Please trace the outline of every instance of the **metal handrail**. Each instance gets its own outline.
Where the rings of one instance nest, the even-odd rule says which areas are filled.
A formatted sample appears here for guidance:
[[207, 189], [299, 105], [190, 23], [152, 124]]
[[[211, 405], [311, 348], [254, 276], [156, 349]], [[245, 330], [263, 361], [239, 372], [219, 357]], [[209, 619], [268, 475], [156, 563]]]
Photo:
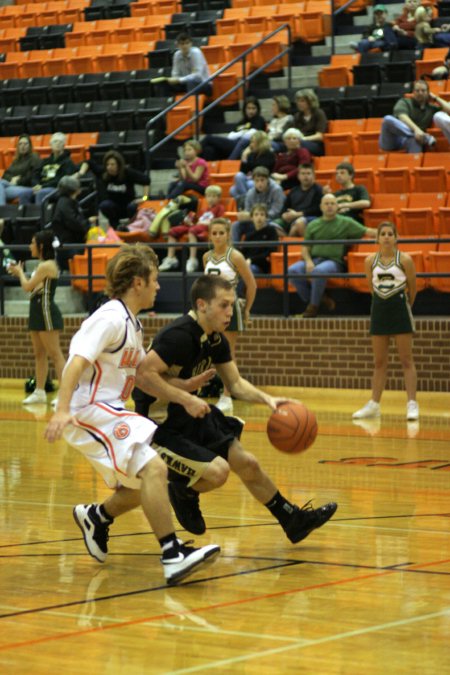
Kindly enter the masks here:
[[[147, 122], [145, 129], [145, 154], [146, 170], [150, 171], [150, 157], [157, 150], [183, 130], [194, 122], [196, 126], [195, 131], [196, 139], [199, 135], [199, 119], [215, 107], [223, 100], [238, 89], [247, 87], [247, 83], [262, 72], [265, 68], [286, 55], [288, 56], [288, 88], [291, 88], [292, 80], [291, 65], [291, 55], [292, 39], [291, 28], [287, 22], [280, 26], [262, 38], [256, 43], [216, 71], [206, 80], [189, 91], [181, 98], [170, 105]], [[195, 113], [191, 118], [158, 142], [150, 147], [149, 133], [153, 126], [169, 112], [194, 95], [195, 97]], [[242, 62], [242, 80], [232, 87], [202, 110], [199, 110], [199, 98], [205, 85], [213, 82], [216, 78], [238, 62]], [[270, 59], [257, 69], [248, 74], [246, 70], [247, 64], [246, 60], [248, 55], [275, 35], [284, 30], [288, 33], [288, 45], [275, 56]]]
[[331, 55], [335, 54], [335, 18], [345, 11], [348, 7], [354, 4], [358, 0], [349, 0], [343, 5], [335, 9], [335, 0], [331, 0]]

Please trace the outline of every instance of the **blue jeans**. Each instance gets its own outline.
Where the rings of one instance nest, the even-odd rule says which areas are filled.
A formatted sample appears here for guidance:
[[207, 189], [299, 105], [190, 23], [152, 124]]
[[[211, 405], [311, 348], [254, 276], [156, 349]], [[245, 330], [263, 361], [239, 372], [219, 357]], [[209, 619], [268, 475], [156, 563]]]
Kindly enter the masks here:
[[[318, 258], [313, 258], [314, 266], [314, 270], [310, 273], [310, 278], [296, 279], [290, 279], [290, 283], [294, 285], [301, 299], [307, 304], [311, 304], [319, 307], [328, 279], [314, 277], [318, 274], [330, 274], [334, 272], [340, 272], [344, 271], [344, 265], [333, 260]], [[304, 274], [306, 270], [306, 262], [302, 260], [288, 267], [288, 274]]]
[[380, 134], [379, 141], [380, 149], [388, 151], [404, 149], [409, 153], [418, 153], [423, 152], [424, 146], [416, 140], [413, 131], [403, 122], [390, 114], [384, 117]]
[[32, 188], [15, 185], [11, 185], [7, 180], [1, 179], [0, 182], [0, 205], [4, 205], [8, 202], [12, 201], [17, 198], [20, 205], [27, 204], [31, 202], [33, 194]]
[[244, 173], [239, 171], [236, 175], [234, 180], [234, 184], [230, 190], [230, 195], [236, 199], [242, 196], [245, 196], [250, 189], [254, 186], [254, 182], [252, 178], [247, 177]]
[[52, 187], [52, 188], [48, 187], [44, 187], [39, 190], [39, 191], [35, 193], [34, 199], [36, 204], [42, 204], [42, 203], [46, 197], [54, 192], [58, 189]]
[[243, 151], [250, 143], [251, 137], [243, 136], [237, 140], [236, 144], [230, 154], [228, 159], [240, 159]]

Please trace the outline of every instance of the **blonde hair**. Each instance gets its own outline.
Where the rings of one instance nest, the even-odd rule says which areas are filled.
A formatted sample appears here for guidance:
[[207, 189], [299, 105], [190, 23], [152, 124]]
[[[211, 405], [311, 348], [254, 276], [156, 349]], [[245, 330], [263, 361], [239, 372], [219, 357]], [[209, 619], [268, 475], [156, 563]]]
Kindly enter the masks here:
[[201, 153], [202, 149], [202, 146], [200, 142], [194, 139], [185, 142], [183, 147], [190, 146], [194, 149], [197, 155]]
[[414, 15], [414, 20], [417, 22], [427, 21], [427, 22], [431, 20], [431, 13], [430, 13], [428, 8], [423, 6], [420, 6], [415, 10]]
[[135, 277], [141, 277], [148, 283], [149, 278], [152, 271], [158, 269], [158, 259], [153, 249], [143, 244], [139, 243], [131, 245], [123, 245], [115, 256], [109, 260], [106, 269], [106, 294], [112, 298], [119, 298], [123, 296], [132, 285]]
[[205, 190], [205, 196], [212, 195], [218, 196], [220, 198], [222, 195], [222, 189], [220, 186], [216, 185], [209, 185]]
[[256, 154], [260, 154], [269, 150], [271, 150], [271, 141], [269, 137], [266, 132], [258, 130], [252, 135], [251, 140], [254, 145]]
[[231, 221], [227, 218], [221, 217], [216, 218], [212, 219], [208, 225], [208, 231], [210, 235], [213, 226], [216, 225], [223, 225], [227, 231], [228, 235], [230, 235], [231, 231]]

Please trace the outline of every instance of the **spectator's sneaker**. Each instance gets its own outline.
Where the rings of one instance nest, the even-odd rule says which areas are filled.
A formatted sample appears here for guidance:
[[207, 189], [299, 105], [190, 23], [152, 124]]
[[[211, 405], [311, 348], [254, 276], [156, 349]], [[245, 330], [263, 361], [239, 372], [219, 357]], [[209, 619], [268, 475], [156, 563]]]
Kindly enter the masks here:
[[321, 308], [325, 308], [328, 312], [330, 312], [334, 311], [336, 307], [336, 303], [335, 300], [325, 293], [323, 294], [320, 305]]
[[352, 418], [355, 419], [372, 418], [379, 417], [381, 413], [380, 404], [372, 400], [370, 400], [364, 407], [353, 413]]
[[102, 523], [96, 512], [96, 504], [90, 505], [78, 505], [74, 507], [73, 514], [75, 521], [79, 527], [83, 534], [85, 544], [89, 554], [99, 562], [103, 563], [106, 559], [108, 551], [107, 544], [109, 536], [109, 527], [110, 523]]
[[175, 257], [170, 257], [166, 256], [159, 267], [159, 271], [165, 271], [174, 270], [178, 268], [179, 266], [179, 262], [177, 258]]
[[351, 42], [350, 41], [349, 46], [353, 51], [357, 52], [358, 50], [358, 43], [356, 42]]
[[337, 509], [337, 504], [333, 502], [328, 503], [314, 510], [309, 500], [302, 508], [295, 506], [293, 512], [290, 517], [288, 524], [283, 528], [289, 540], [293, 543], [297, 543], [305, 538], [315, 529], [319, 528], [329, 520], [333, 516]]
[[406, 419], [409, 421], [415, 421], [419, 419], [419, 408], [418, 403], [414, 400], [410, 400], [407, 404]]
[[231, 397], [226, 395], [222, 394], [219, 399], [215, 406], [217, 408], [222, 412], [224, 413], [231, 414], [233, 413], [233, 402]]
[[172, 585], [176, 584], [201, 568], [212, 563], [218, 556], [220, 552], [220, 547], [216, 545], [208, 545], [200, 548], [196, 548], [189, 546], [191, 542], [183, 543], [178, 540], [178, 545], [170, 547], [169, 549], [164, 551], [161, 560], [164, 570], [164, 575], [168, 585]]
[[195, 258], [189, 258], [186, 264], [186, 270], [188, 273], [192, 273], [197, 271], [199, 267], [199, 263], [197, 259]]
[[35, 391], [25, 398], [22, 402], [24, 405], [37, 404], [47, 404], [47, 396], [45, 391], [40, 389], [35, 389]]
[[431, 149], [432, 147], [433, 149], [436, 144], [436, 138], [433, 136], [429, 134], [426, 134], [425, 143], [426, 146]]
[[168, 486], [169, 498], [178, 520], [181, 526], [188, 531], [194, 534], [201, 535], [206, 531], [206, 525], [200, 509], [199, 500], [199, 493], [192, 489], [184, 485], [175, 483], [170, 481]]
[[305, 310], [301, 316], [304, 318], [312, 318], [317, 317], [319, 309], [317, 305], [309, 304], [308, 305]]

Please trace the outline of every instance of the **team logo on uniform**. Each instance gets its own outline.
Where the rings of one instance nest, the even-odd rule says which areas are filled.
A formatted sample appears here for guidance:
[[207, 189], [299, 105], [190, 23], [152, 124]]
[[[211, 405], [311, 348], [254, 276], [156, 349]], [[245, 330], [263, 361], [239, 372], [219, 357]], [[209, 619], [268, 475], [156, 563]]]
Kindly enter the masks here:
[[129, 436], [131, 430], [130, 429], [129, 425], [125, 422], [119, 422], [114, 426], [113, 430], [113, 434], [115, 438], [119, 440], [123, 440]]

